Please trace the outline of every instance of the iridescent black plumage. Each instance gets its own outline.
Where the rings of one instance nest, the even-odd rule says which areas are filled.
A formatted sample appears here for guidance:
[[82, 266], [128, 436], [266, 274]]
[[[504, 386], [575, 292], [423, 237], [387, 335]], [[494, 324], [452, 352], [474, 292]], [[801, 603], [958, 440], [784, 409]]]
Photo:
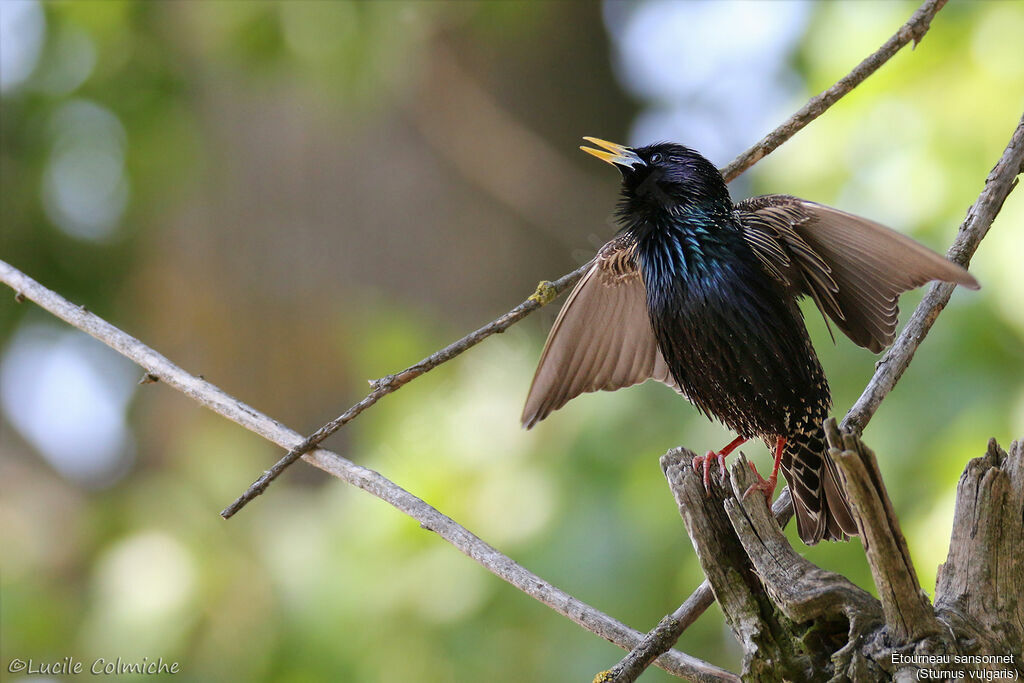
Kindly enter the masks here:
[[[707, 416], [719, 419], [743, 438], [763, 438], [771, 447], [780, 436], [786, 439], [781, 468], [794, 493], [797, 488], [811, 495], [801, 496], [806, 526], [818, 526], [822, 507], [823, 434], [820, 427], [831, 406], [830, 391], [794, 298], [786, 293], [783, 284], [768, 274], [743, 236], [742, 217], [737, 214], [724, 180], [713, 165], [697, 153], [678, 145], [662, 145], [639, 151], [641, 158], [659, 155], [662, 163], [623, 168], [623, 194], [618, 213], [624, 232], [634, 243], [633, 251], [647, 291], [647, 309], [659, 349], [684, 394]], [[830, 539], [857, 532], [845, 500], [840, 496], [835, 507], [819, 525]], [[799, 457], [803, 479], [795, 483], [794, 461]], [[808, 453], [808, 442], [821, 442], [818, 452]], [[804, 535], [817, 539], [822, 534], [809, 527]]]
[[623, 175], [622, 196], [617, 215], [623, 230], [600, 252], [594, 266], [569, 297], [548, 339], [522, 418], [528, 428], [581, 392], [624, 387], [653, 377], [675, 388], [707, 415], [719, 419], [745, 439], [758, 438], [779, 449], [777, 461], [793, 493], [799, 533], [808, 544], [857, 532], [833, 463], [826, 454], [822, 424], [831, 406], [830, 391], [795, 301], [806, 294], [855, 342], [876, 351], [892, 341], [898, 293], [934, 278], [978, 286], [967, 272], [905, 237], [863, 219], [796, 198], [778, 195], [754, 198], [734, 205], [719, 171], [695, 151], [672, 143], [632, 149], [590, 138], [604, 150], [583, 149], [619, 167]]
[[[646, 286], [648, 312], [660, 350], [684, 393], [707, 415], [716, 417], [741, 435], [786, 434], [790, 414], [805, 411], [801, 403], [828, 403], [828, 388], [811, 347], [798, 308], [779, 283], [767, 275], [744, 238], [724, 183], [715, 168], [700, 157], [684, 179], [687, 197], [667, 196], [653, 172], [639, 178], [628, 171], [624, 182], [624, 196], [619, 213], [625, 233], [633, 241], [635, 257]], [[662, 207], [662, 202], [670, 202], [671, 212]]]

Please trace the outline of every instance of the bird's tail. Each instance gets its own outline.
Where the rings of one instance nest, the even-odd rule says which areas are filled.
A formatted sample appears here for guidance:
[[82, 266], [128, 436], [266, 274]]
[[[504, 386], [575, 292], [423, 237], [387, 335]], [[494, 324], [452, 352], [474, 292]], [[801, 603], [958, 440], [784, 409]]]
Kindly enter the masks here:
[[857, 535], [857, 529], [847, 497], [839, 481], [839, 475], [834, 462], [827, 452], [822, 426], [809, 421], [801, 426], [806, 428], [789, 435], [782, 454], [781, 469], [791, 490], [798, 532], [802, 540], [810, 546], [822, 540], [845, 540], [850, 536]]

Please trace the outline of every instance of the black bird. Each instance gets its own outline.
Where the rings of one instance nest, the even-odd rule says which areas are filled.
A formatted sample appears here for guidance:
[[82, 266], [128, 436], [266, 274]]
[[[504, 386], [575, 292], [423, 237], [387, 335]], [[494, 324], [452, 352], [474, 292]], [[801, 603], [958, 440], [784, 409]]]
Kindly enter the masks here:
[[808, 335], [796, 300], [809, 295], [823, 314], [856, 343], [877, 353], [894, 340], [899, 293], [933, 280], [951, 281], [976, 290], [979, 285], [967, 271], [910, 239], [876, 223], [817, 203], [785, 195], [765, 195], [734, 203], [719, 171], [699, 153], [680, 144], [662, 143], [634, 149], [587, 136], [600, 149], [580, 148], [618, 168], [622, 175], [621, 197], [616, 214], [621, 231], [599, 251], [594, 263], [569, 296], [548, 336], [521, 419], [528, 429], [582, 392], [620, 389], [652, 378], [673, 387], [707, 416], [719, 419], [739, 436], [719, 452], [710, 451], [693, 466], [703, 465], [705, 486], [713, 459], [724, 469], [724, 457], [747, 439], [760, 438], [776, 453], [772, 475], [755, 486], [770, 500], [780, 466], [792, 492], [799, 534], [808, 545], [825, 539], [842, 540], [858, 532], [832, 460], [827, 456], [822, 424], [832, 406], [829, 387]]

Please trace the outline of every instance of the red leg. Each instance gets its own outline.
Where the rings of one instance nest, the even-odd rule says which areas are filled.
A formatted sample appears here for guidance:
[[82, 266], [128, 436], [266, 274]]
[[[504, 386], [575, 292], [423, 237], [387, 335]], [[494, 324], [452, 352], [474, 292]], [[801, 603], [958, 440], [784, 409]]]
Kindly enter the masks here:
[[692, 464], [694, 471], [699, 471], [699, 468], [703, 467], [703, 482], [706, 490], [708, 490], [710, 485], [710, 468], [712, 460], [717, 460], [720, 468], [720, 473], [723, 478], [726, 472], [725, 463], [725, 459], [730, 453], [748, 440], [746, 437], [738, 436], [726, 446], [716, 453], [710, 450], [703, 456], [697, 456], [693, 459]]
[[771, 474], [767, 480], [763, 479], [757, 470], [753, 463], [748, 463], [754, 473], [758, 478], [758, 482], [750, 486], [744, 494], [744, 499], [754, 490], [760, 491], [764, 494], [770, 508], [773, 495], [777, 484], [777, 478], [784, 448], [787, 441], [786, 437], [778, 437], [775, 450], [775, 458], [773, 468]]

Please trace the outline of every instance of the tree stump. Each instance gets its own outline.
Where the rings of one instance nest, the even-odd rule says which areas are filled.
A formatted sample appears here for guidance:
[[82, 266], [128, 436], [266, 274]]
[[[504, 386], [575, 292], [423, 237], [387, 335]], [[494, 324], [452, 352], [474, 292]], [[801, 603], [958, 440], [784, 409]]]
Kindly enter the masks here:
[[941, 566], [934, 604], [921, 587], [873, 454], [852, 431], [841, 432], [833, 419], [825, 424], [830, 456], [835, 460], [851, 502], [879, 598], [875, 598], [840, 575], [821, 569], [794, 551], [761, 496], [742, 497], [754, 477], [741, 454], [720, 486], [714, 482], [708, 494], [691, 465], [694, 452], [677, 448], [662, 456], [662, 466], [701, 564], [732, 631], [743, 649], [743, 680], [766, 681], [1002, 680], [1024, 677], [1021, 659], [1024, 645], [1024, 444], [1017, 440], [1006, 453], [992, 440], [985, 455], [969, 462], [959, 483], [952, 537], [947, 561]]

